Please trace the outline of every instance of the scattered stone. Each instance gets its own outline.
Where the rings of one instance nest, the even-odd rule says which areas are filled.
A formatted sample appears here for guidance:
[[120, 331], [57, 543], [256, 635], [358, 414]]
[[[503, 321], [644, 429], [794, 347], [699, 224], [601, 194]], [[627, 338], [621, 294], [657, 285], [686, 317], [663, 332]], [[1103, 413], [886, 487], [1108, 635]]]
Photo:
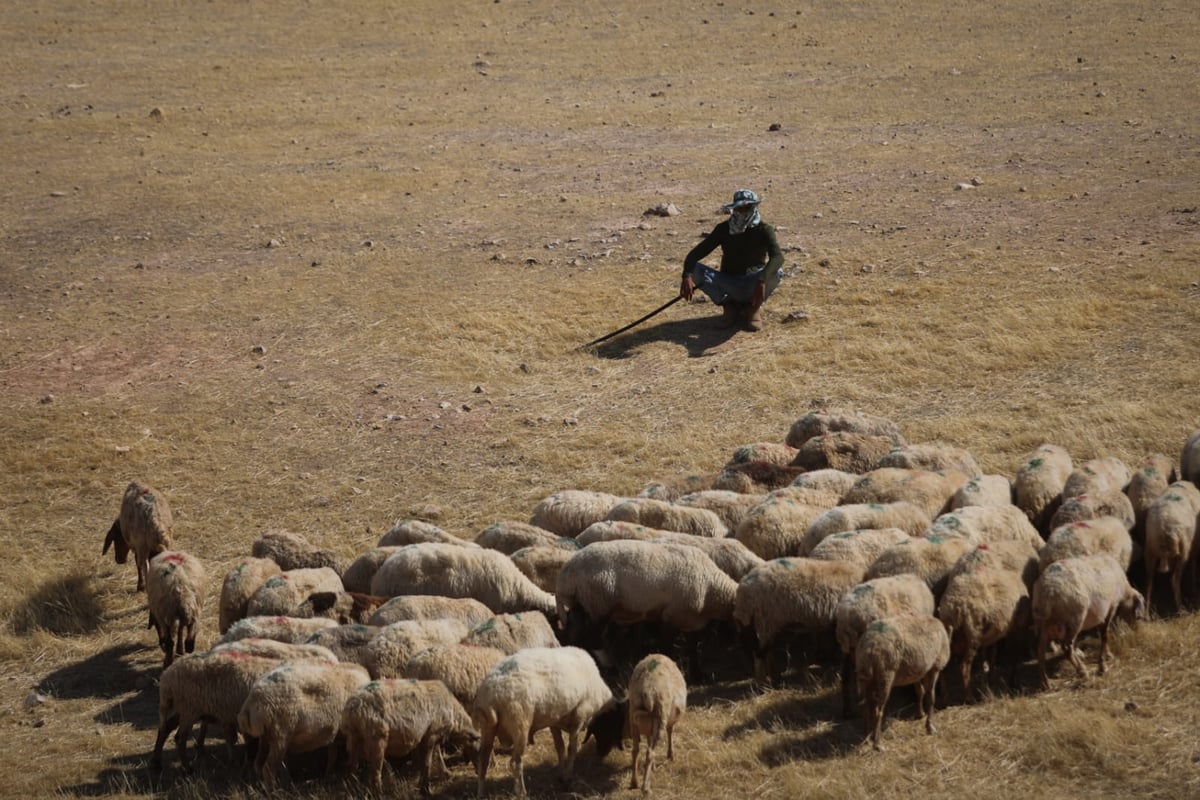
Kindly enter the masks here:
[[163, 118], [163, 114], [162, 110], [158, 107], [153, 107], [150, 112], [148, 116], [152, 119], [157, 122], [162, 122]]
[[829, 258], [823, 258], [818, 262], [819, 266], [827, 268], [833, 264]]
[[449, 408], [453, 405], [447, 401], [443, 401], [439, 403], [439, 408], [444, 410]]
[[870, 264], [864, 264], [861, 268], [861, 272], [869, 274], [875, 271], [874, 265]]
[[566, 417], [563, 421], [564, 426], [574, 426], [578, 425], [578, 419], [575, 417]]
[[67, 196], [67, 193], [63, 191], [51, 191], [48, 196], [55, 197], [63, 197]]
[[46, 697], [35, 691], [26, 696], [24, 703], [24, 707], [28, 710], [45, 703], [46, 701]]
[[964, 182], [955, 184], [955, 190], [966, 190], [975, 188], [975, 186], [968, 182]]
[[268, 241], [266, 248], [278, 248], [282, 246], [281, 240], [273, 238]]
[[653, 216], [670, 217], [679, 215], [682, 212], [672, 203], [659, 203], [643, 212], [643, 216]]
[[53, 394], [46, 394], [39, 399], [39, 404], [49, 404], [54, 402], [55, 398]]
[[768, 130], [773, 132], [782, 130], [782, 127], [780, 123], [771, 123], [768, 128]]
[[485, 389], [480, 385], [476, 385], [473, 390], [474, 393], [479, 394], [484, 393]]
[[519, 365], [519, 370], [525, 373], [529, 373], [532, 371], [530, 366], [524, 362]]
[[976, 187], [981, 186], [983, 182], [979, 177], [974, 177], [969, 180], [971, 184]]
[[[810, 313], [803, 309], [799, 309], [791, 312], [784, 316], [782, 321], [785, 323], [789, 323], [810, 320]], [[715, 366], [711, 371], [709, 372], [715, 371]]]
[[256, 344], [251, 348], [251, 352], [258, 355], [265, 355], [267, 351], [265, 346], [260, 344]]

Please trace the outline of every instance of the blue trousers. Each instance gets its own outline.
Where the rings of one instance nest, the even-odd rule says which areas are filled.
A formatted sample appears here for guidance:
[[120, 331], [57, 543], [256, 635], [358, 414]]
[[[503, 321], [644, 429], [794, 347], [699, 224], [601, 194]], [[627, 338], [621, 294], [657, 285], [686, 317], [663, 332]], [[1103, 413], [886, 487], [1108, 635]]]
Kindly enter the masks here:
[[[698, 263], [693, 266], [691, 274], [697, 288], [705, 293], [715, 305], [722, 306], [729, 303], [749, 304], [755, 288], [762, 276], [763, 268], [755, 270], [741, 276], [725, 274], [702, 263]], [[781, 276], [777, 271], [771, 280], [766, 281], [764, 301], [779, 285]]]

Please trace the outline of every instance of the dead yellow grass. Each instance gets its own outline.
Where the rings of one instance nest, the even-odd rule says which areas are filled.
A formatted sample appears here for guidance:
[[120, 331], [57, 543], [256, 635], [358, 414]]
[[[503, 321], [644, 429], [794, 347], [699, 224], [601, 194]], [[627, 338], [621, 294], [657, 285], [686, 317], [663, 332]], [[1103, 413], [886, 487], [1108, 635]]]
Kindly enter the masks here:
[[[0, 141], [0, 530], [0, 709], [6, 736], [0, 774], [8, 796], [253, 797], [256, 791], [213, 761], [197, 778], [151, 779], [144, 767], [156, 727], [156, 657], [132, 571], [98, 555], [126, 482], [137, 476], [164, 490], [176, 510], [179, 544], [206, 560], [214, 586], [201, 644], [213, 640], [218, 579], [264, 529], [290, 528], [348, 555], [367, 549], [396, 518], [420, 516], [468, 538], [496, 519], [526, 519], [536, 501], [562, 487], [634, 493], [651, 479], [715, 471], [740, 444], [782, 440], [791, 422], [814, 405], [852, 406], [897, 420], [911, 441], [941, 440], [970, 449], [986, 471], [1009, 474], [1044, 440], [1066, 445], [1074, 457], [1174, 455], [1200, 419], [1197, 313], [1197, 18], [1188, 2], [1158, 3], [838, 4], [793, 8], [761, 3], [425, 3], [149, 5], [119, 0], [94, 6], [59, 1], [10, 7], [0, 32]], [[1081, 686], [1061, 673], [1052, 692], [945, 709], [938, 737], [925, 737], [901, 699], [881, 755], [859, 750], [859, 721], [841, 722], [830, 680], [757, 694], [743, 684], [699, 688], [679, 735], [677, 762], [655, 771], [656, 796], [1197, 797], [1195, 617], [1189, 613], [1124, 636], [1114, 672]], [[786, 249], [788, 277], [770, 303], [763, 333], [727, 336], [710, 328], [711, 306], [684, 304], [589, 352], [574, 348], [651, 310], [675, 293], [682, 254], [719, 219], [714, 209], [741, 185], [757, 189]], [[624, 794], [624, 764], [616, 755], [601, 765], [582, 759], [580, 795]], [[539, 791], [552, 785], [548, 739], [539, 742], [528, 780]], [[441, 796], [473, 794], [470, 772], [458, 767]], [[305, 782], [295, 796], [334, 796], [342, 789]], [[658, 202], [676, 203], [680, 217], [642, 217]]]

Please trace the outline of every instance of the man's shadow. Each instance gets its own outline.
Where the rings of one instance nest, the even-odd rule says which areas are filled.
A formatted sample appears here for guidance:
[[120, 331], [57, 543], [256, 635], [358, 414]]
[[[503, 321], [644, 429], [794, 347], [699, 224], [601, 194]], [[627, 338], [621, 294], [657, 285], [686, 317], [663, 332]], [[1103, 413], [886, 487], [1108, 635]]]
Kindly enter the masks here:
[[718, 328], [716, 316], [703, 317], [663, 322], [641, 329], [627, 332], [591, 348], [598, 357], [609, 359], [629, 358], [642, 346], [655, 341], [677, 342], [683, 345], [692, 359], [710, 355], [710, 350], [728, 341], [739, 331], [738, 327]]

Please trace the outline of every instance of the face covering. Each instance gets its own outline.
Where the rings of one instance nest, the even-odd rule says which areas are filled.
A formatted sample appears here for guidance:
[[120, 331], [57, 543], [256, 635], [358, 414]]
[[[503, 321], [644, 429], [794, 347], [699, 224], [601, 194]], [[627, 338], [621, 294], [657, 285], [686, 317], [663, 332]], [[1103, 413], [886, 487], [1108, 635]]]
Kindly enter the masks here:
[[735, 209], [731, 212], [731, 216], [729, 222], [729, 229], [731, 234], [739, 234], [761, 223], [761, 217], [756, 204], [739, 209]]

